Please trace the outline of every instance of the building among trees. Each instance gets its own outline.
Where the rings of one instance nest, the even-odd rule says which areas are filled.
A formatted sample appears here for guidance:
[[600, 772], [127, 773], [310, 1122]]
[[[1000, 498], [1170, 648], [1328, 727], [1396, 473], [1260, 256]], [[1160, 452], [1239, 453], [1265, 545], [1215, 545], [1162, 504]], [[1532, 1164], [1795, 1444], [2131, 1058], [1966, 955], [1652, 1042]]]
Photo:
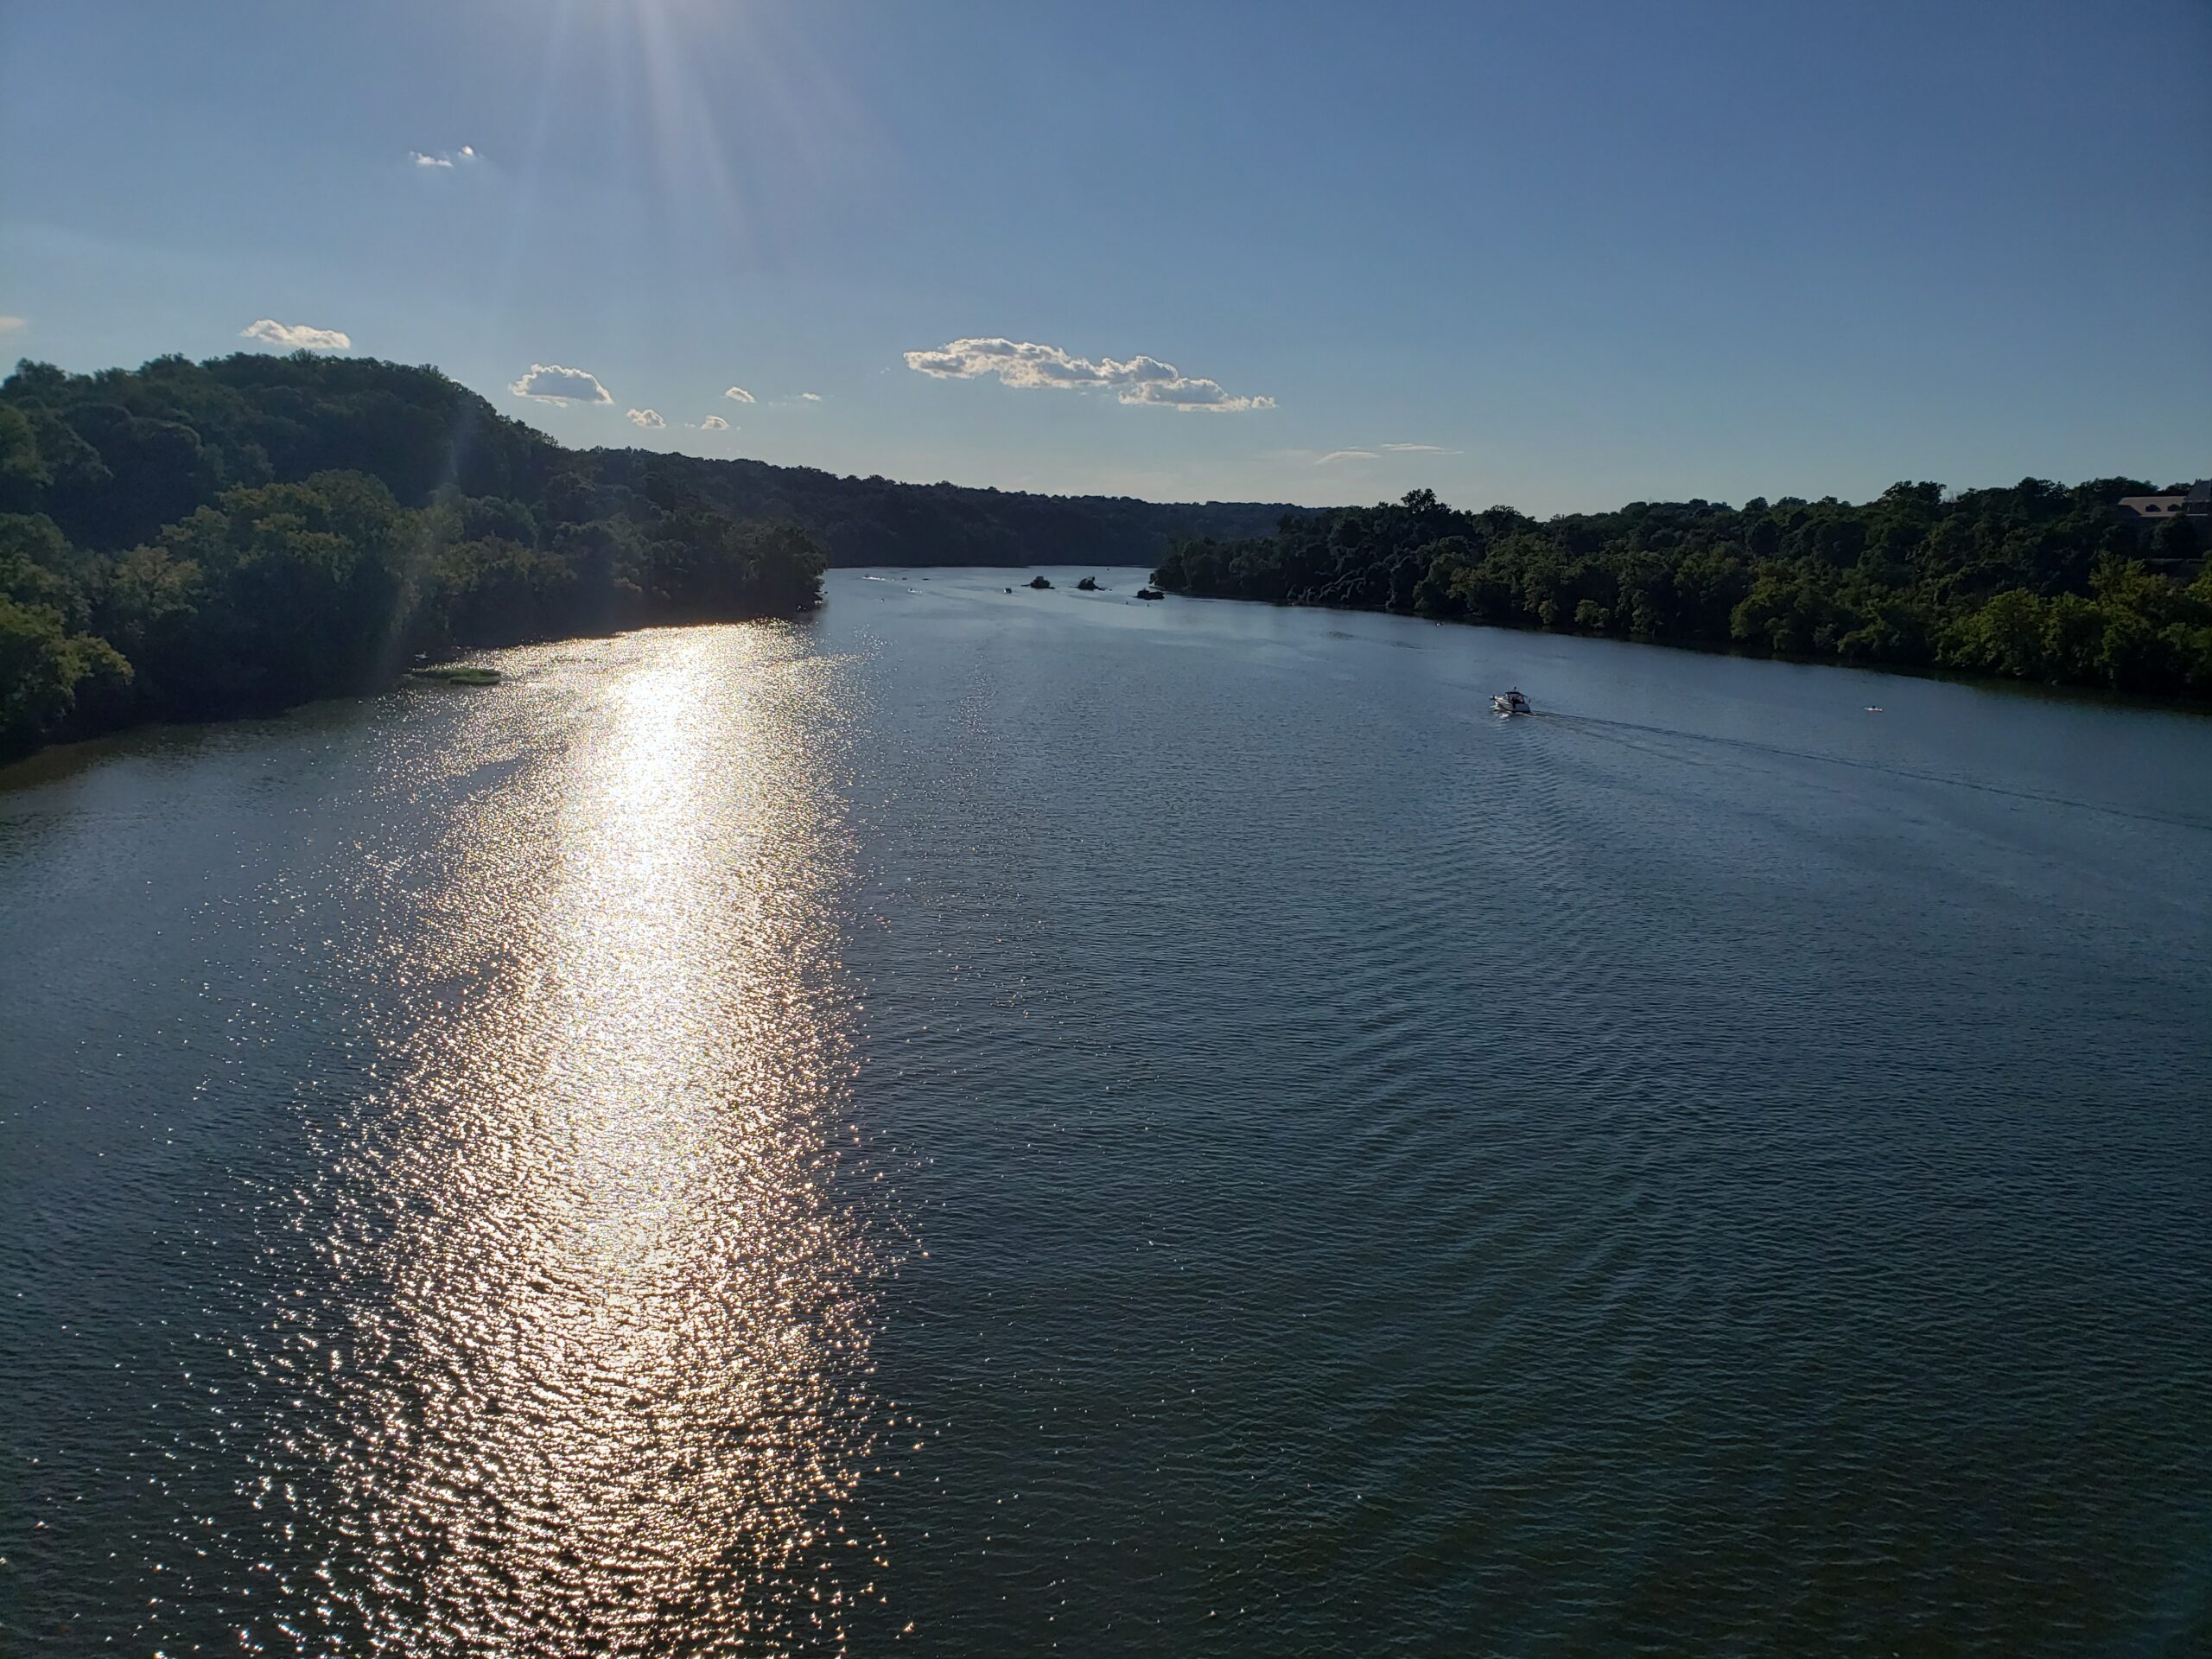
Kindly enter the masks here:
[[2116, 504], [2118, 512], [2139, 530], [2146, 532], [2156, 531], [2175, 516], [2183, 514], [2190, 495], [2185, 492], [2146, 495], [2123, 496]]

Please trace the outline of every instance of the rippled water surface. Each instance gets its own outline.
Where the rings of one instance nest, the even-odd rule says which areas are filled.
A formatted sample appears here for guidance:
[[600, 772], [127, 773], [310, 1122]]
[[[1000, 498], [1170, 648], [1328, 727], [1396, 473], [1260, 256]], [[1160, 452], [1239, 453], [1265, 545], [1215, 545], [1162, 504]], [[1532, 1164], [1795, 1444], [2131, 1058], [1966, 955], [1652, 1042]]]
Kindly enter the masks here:
[[[0, 780], [0, 1652], [566, 1654], [2184, 1653], [2212, 1638], [2212, 721], [1946, 684], [1367, 617], [1128, 598], [1141, 573], [1103, 573], [1111, 593], [1004, 591], [1000, 572], [839, 573], [811, 623], [673, 631], [505, 652], [501, 688], [428, 689], [42, 758]], [[1500, 721], [1487, 693], [1516, 680], [1541, 714]]]

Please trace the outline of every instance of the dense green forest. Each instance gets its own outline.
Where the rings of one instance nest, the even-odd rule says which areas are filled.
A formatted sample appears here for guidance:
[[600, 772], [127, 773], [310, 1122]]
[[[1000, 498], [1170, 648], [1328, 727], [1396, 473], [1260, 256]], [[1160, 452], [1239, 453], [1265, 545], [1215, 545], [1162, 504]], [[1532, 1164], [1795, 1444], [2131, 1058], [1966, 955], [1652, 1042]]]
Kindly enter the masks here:
[[1249, 535], [1275, 521], [1280, 506], [1221, 504], [1175, 507], [1119, 499], [1042, 497], [624, 449], [567, 450], [436, 372], [373, 360], [243, 353], [199, 364], [178, 356], [86, 376], [26, 361], [0, 387], [0, 756], [140, 721], [263, 711], [382, 683], [419, 654], [668, 622], [786, 614], [815, 602], [824, 563], [1148, 563], [1179, 534]]
[[2141, 480], [2105, 478], [2068, 488], [2031, 478], [2012, 486], [1948, 495], [1936, 483], [1899, 483], [1870, 503], [1752, 499], [1739, 509], [1715, 502], [1636, 503], [1614, 512], [1536, 520], [1508, 508], [1458, 512], [1421, 490], [1393, 503], [1285, 518], [1272, 537], [1179, 543], [1154, 575], [1156, 584], [1184, 594], [1401, 612], [1432, 617], [1900, 667], [1933, 667], [2190, 697], [2212, 697], [2212, 575], [2201, 566], [2194, 525], [2179, 516], [2144, 540], [2114, 506], [2121, 496], [2154, 493]]

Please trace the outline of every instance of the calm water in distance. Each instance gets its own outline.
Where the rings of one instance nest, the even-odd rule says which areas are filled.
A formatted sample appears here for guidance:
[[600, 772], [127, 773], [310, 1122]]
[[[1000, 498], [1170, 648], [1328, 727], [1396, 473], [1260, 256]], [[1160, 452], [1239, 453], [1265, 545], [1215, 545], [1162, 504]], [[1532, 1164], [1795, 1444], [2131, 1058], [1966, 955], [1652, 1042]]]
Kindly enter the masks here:
[[[428, 688], [42, 758], [0, 784], [0, 1651], [69, 1654], [2167, 1654], [2212, 1643], [2212, 720], [1930, 682], [1373, 617], [1130, 597], [1141, 572], [1100, 572], [1112, 593], [1004, 593], [1005, 572], [836, 573], [812, 622], [662, 632], [503, 652], [500, 689]], [[1487, 695], [1517, 681], [1541, 715], [1501, 721]]]

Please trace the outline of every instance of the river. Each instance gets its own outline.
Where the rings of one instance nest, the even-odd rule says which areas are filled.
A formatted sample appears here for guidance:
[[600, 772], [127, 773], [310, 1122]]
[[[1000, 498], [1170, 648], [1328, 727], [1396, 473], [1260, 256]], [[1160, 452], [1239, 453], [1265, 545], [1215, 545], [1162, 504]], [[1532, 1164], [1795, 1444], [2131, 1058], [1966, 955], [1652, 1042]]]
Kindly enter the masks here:
[[[140, 733], [0, 772], [0, 1649], [20, 1653], [551, 1654], [2171, 1653], [2212, 1640], [2212, 719], [1992, 689], [1387, 618], [1133, 597], [1141, 571], [1032, 593], [1014, 572], [836, 572], [809, 621], [664, 631], [499, 652], [499, 688], [416, 687], [266, 721]], [[1537, 717], [1487, 711], [1516, 682]]]

